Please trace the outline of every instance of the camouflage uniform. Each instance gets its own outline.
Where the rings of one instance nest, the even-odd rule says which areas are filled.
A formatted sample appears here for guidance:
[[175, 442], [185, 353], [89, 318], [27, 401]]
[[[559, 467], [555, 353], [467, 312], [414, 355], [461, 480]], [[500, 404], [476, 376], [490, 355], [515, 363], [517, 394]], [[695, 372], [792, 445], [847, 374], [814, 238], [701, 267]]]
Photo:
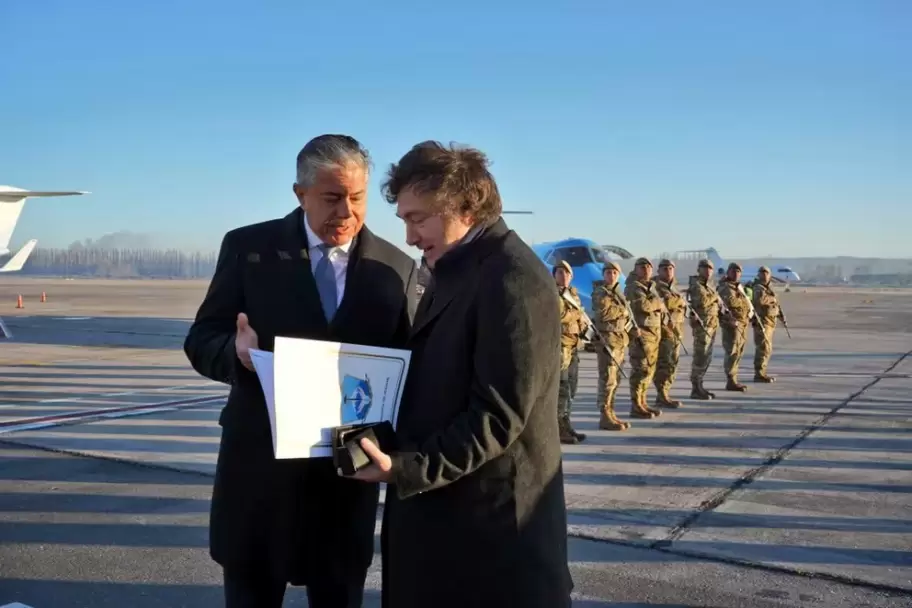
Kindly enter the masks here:
[[[635, 327], [634, 336], [629, 346], [631, 368], [630, 385], [632, 406], [630, 415], [641, 418], [652, 418], [660, 415], [662, 411], [649, 408], [646, 401], [647, 386], [652, 382], [656, 367], [661, 333], [663, 304], [662, 300], [652, 289], [652, 281], [643, 282], [638, 279], [635, 273], [630, 273], [625, 286], [625, 294], [632, 312]], [[636, 265], [651, 264], [646, 258], [638, 258]]]
[[[746, 386], [737, 382], [737, 377], [740, 363], [747, 340], [747, 328], [751, 320], [751, 303], [739, 282], [725, 278], [721, 279], [718, 291], [720, 297], [730, 313], [729, 317], [722, 322], [722, 343], [725, 353], [724, 368], [727, 379], [726, 390], [743, 392], [747, 390]], [[735, 263], [730, 263], [729, 269], [736, 268], [740, 270], [740, 266]]]
[[[604, 341], [597, 345], [598, 375], [597, 398], [596, 404], [600, 413], [599, 428], [606, 430], [626, 430], [631, 425], [618, 419], [614, 410], [615, 395], [618, 385], [619, 366], [623, 364], [626, 349], [629, 342], [627, 331], [629, 316], [626, 299], [620, 289], [619, 284], [609, 285], [604, 281], [594, 281], [592, 289], [592, 321]], [[605, 266], [614, 268], [620, 272], [620, 267], [610, 260]]]
[[[654, 382], [657, 393], [655, 405], [674, 408], [680, 408], [681, 402], [670, 398], [669, 394], [675, 380], [677, 368], [679, 361], [680, 341], [683, 337], [683, 327], [686, 309], [686, 302], [683, 296], [676, 290], [676, 282], [673, 277], [669, 284], [657, 278], [654, 282], [657, 294], [664, 300], [665, 309], [669, 316], [662, 329]], [[659, 268], [667, 266], [674, 268], [674, 264], [669, 260], [661, 260]]]
[[699, 262], [698, 267], [708, 268], [710, 272], [710, 279], [704, 280], [698, 275], [690, 276], [686, 294], [688, 302], [699, 319], [691, 317], [691, 326], [693, 337], [691, 381], [692, 385], [691, 398], [705, 400], [714, 398], [714, 394], [706, 390], [703, 386], [703, 379], [712, 360], [714, 341], [719, 325], [719, 318], [720, 310], [717, 293], [711, 281], [713, 266], [711, 261], [704, 259]]
[[[558, 287], [561, 327], [561, 373], [558, 398], [558, 410], [560, 438], [563, 443], [578, 443], [585, 439], [585, 435], [576, 432], [572, 427], [570, 420], [570, 415], [575, 377], [578, 366], [578, 350], [585, 327], [582, 310], [582, 305], [577, 290], [571, 286], [564, 289]], [[569, 264], [563, 262], [557, 267], [562, 267], [572, 275]], [[576, 304], [576, 308], [566, 301], [564, 291]]]
[[[772, 288], [770, 280], [763, 284], [758, 277], [752, 283], [752, 301], [757, 317], [758, 322], [753, 328], [755, 348], [754, 365], [755, 374], [754, 381], [768, 383], [776, 380], [766, 374], [768, 364], [772, 351], [773, 337], [777, 324], [777, 320], [783, 316], [780, 309], [778, 299]], [[769, 272], [768, 268], [764, 266], [759, 269]]]

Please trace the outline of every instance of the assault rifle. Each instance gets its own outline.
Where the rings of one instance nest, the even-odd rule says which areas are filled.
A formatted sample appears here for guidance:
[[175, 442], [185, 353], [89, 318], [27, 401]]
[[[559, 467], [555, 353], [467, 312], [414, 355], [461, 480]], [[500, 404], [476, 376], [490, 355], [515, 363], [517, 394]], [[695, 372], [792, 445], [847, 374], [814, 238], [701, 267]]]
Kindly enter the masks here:
[[791, 339], [791, 337], [789, 329], [784, 312], [782, 310], [781, 305], [780, 307], [779, 313], [778, 317], [781, 321], [785, 329], [789, 339]]
[[759, 327], [766, 341], [769, 343], [770, 339], [763, 324], [755, 310], [750, 297], [748, 297], [742, 284], [738, 281], [737, 286], [738, 291], [744, 295], [750, 309], [750, 315], [749, 317], [757, 327]]
[[674, 324], [671, 314], [665, 303], [664, 297], [660, 294], [655, 286], [655, 282], [653, 282], [650, 287], [650, 292], [656, 295], [661, 303], [662, 307], [662, 311], [668, 322], [667, 325], [674, 337], [678, 345], [680, 345], [685, 354], [689, 356], [689, 353], [684, 345], [682, 336], [678, 333], [677, 328]]
[[597, 341], [602, 347], [612, 362], [621, 374], [626, 380], [627, 376], [622, 367], [614, 357], [605, 340], [583, 308], [577, 304], [569, 294], [569, 290], [565, 290], [561, 296], [568, 303], [582, 314], [583, 319], [587, 326], [584, 335], [585, 339], [589, 341]]

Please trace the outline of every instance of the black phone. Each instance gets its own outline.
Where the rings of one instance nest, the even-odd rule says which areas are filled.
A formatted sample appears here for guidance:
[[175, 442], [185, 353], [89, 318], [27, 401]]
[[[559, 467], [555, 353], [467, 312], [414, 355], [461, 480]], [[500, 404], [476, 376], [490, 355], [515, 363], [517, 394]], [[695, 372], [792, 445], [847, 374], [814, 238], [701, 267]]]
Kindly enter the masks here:
[[367, 438], [380, 448], [385, 453], [390, 453], [396, 449], [395, 432], [389, 420], [377, 423], [350, 425], [332, 428], [332, 439], [333, 465], [342, 476], [350, 476], [371, 464], [371, 459], [363, 450], [360, 444], [361, 438]]

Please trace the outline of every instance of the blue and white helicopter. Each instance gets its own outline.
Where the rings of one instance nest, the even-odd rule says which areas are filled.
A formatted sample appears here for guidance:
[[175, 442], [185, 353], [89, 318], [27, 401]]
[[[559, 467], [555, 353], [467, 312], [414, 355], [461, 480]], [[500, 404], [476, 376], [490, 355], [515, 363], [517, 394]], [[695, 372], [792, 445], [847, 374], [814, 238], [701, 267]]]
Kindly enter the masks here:
[[[573, 237], [551, 242], [532, 244], [531, 248], [550, 271], [561, 261], [566, 261], [571, 267], [573, 271], [571, 285], [577, 289], [581, 301], [585, 310], [591, 314], [591, 295], [593, 282], [602, 280], [604, 264], [609, 260], [608, 253], [614, 253], [623, 259], [628, 259], [632, 257], [630, 253], [619, 247], [600, 245], [589, 239]], [[625, 276], [622, 272], [618, 282], [622, 290], [625, 283]]]
[[[620, 247], [608, 245], [601, 245], [589, 239], [572, 237], [560, 240], [529, 245], [550, 272], [558, 262], [565, 261], [571, 266], [573, 273], [571, 284], [578, 291], [584, 310], [591, 313], [591, 295], [593, 282], [602, 280], [604, 263], [609, 260], [608, 253], [613, 254], [624, 260], [628, 260], [634, 256], [628, 251]], [[532, 215], [532, 211], [504, 211], [503, 214], [515, 214]], [[622, 290], [626, 281], [623, 271], [618, 281]]]

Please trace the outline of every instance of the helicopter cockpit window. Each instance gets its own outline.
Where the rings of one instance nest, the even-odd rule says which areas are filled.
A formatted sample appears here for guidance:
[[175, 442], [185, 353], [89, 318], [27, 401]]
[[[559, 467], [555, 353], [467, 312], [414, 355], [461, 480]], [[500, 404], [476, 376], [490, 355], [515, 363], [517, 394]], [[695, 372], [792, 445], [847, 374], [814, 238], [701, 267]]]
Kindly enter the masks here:
[[609, 259], [605, 251], [601, 249], [592, 248], [590, 251], [593, 259], [596, 263], [603, 264], [608, 263]]
[[564, 247], [554, 251], [555, 262], [565, 261], [572, 267], [582, 267], [584, 264], [593, 262], [590, 249], [586, 247]]

